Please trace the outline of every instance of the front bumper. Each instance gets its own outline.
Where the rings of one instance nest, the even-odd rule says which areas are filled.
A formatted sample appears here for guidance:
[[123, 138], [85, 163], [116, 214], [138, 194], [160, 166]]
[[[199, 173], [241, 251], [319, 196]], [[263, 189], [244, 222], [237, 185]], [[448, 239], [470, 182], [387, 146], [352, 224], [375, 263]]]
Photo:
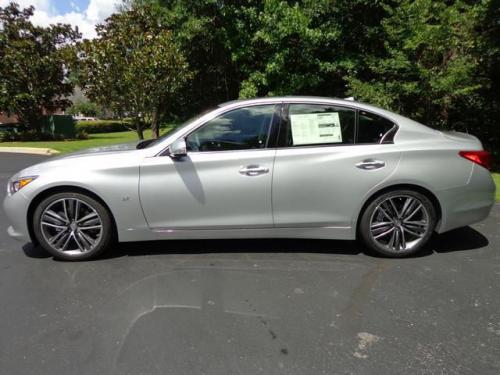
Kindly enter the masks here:
[[27, 234], [16, 231], [12, 225], [7, 228], [7, 232], [10, 237], [16, 240], [23, 242], [29, 241], [29, 235], [27, 239], [26, 236], [26, 235]]
[[4, 211], [10, 224], [7, 230], [8, 235], [13, 238], [20, 241], [31, 241], [27, 222], [27, 215], [29, 204], [29, 200], [22, 194], [22, 190], [16, 193], [5, 197], [3, 204]]

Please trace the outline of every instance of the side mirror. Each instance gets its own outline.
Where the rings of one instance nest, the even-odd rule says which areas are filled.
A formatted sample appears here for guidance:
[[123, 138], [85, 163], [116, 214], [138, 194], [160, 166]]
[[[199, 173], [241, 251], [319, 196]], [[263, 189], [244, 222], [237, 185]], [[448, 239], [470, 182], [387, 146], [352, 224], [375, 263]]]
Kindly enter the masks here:
[[169, 153], [169, 156], [173, 158], [181, 158], [185, 156], [187, 156], [187, 148], [186, 143], [184, 138], [182, 138], [175, 141], [170, 145], [168, 149]]

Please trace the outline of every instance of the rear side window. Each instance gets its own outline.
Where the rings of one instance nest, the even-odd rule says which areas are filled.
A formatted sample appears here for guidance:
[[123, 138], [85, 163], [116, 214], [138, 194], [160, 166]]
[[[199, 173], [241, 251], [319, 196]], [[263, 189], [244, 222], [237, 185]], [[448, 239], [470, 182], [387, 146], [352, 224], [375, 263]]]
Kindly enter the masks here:
[[355, 110], [327, 105], [303, 104], [290, 104], [286, 129], [285, 140], [286, 147], [296, 146], [317, 145], [344, 144], [354, 144]]
[[359, 116], [358, 129], [356, 143], [374, 144], [383, 143], [392, 143], [393, 137], [397, 128], [394, 123], [380, 116], [367, 112], [359, 111]]

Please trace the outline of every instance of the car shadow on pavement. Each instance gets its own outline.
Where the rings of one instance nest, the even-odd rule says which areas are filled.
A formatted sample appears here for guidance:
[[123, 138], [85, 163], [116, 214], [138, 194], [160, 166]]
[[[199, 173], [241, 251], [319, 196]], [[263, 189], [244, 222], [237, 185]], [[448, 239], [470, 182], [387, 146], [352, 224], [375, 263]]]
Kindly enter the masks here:
[[485, 247], [489, 244], [488, 239], [480, 232], [469, 226], [460, 228], [441, 234], [435, 234], [428, 245], [427, 248], [431, 251], [439, 253], [445, 253], [459, 251], [473, 250]]
[[[140, 256], [170, 254], [235, 253], [306, 253], [356, 255], [363, 253], [371, 255], [361, 243], [356, 241], [301, 239], [226, 239], [224, 240], [172, 240], [122, 243], [115, 246], [97, 259], [107, 259], [128, 256]], [[485, 247], [489, 242], [485, 236], [471, 227], [464, 227], [442, 234], [435, 234], [427, 246], [415, 256], [418, 257], [427, 256], [433, 253], [444, 253], [473, 250]], [[23, 245], [23, 252], [30, 258], [47, 258], [51, 256], [42, 249], [30, 243]]]

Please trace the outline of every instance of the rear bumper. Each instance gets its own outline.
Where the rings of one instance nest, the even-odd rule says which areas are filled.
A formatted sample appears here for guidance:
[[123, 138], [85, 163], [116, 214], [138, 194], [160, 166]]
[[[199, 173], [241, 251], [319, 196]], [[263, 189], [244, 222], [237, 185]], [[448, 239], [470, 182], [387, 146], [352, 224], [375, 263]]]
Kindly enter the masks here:
[[495, 185], [490, 173], [485, 169], [479, 166], [474, 165], [468, 184], [464, 186], [440, 191], [436, 194], [440, 202], [442, 211], [442, 218], [436, 229], [439, 234], [450, 230], [479, 222], [487, 218], [495, 202]]

